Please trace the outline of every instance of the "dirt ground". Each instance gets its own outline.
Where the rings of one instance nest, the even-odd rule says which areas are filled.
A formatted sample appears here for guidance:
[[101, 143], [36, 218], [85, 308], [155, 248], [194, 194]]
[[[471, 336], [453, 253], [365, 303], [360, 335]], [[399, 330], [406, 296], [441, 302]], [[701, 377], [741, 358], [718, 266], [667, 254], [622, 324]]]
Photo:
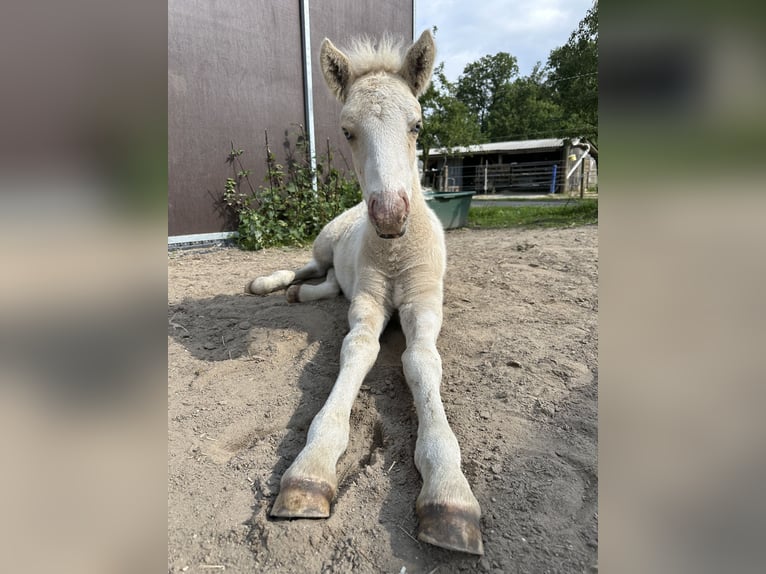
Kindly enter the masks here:
[[278, 269], [299, 267], [309, 259], [309, 249], [278, 249], [251, 253], [232, 248], [208, 248], [168, 253], [168, 572], [378, 572], [397, 573], [504, 572], [597, 572], [597, 531], [598, 233], [595, 227], [546, 230], [456, 230], [447, 233], [448, 261], [443, 329], [438, 344], [443, 363], [442, 394], [447, 415], [461, 447], [464, 472], [481, 506], [485, 557], [456, 553], [418, 542], [415, 501], [422, 483], [413, 461], [417, 420], [400, 362], [405, 340], [395, 322], [383, 333], [380, 357], [365, 381], [352, 413], [350, 446], [339, 462], [339, 489], [329, 520], [274, 520], [268, 517], [282, 475], [304, 444], [308, 425], [327, 397], [337, 374], [340, 346], [347, 329], [347, 302], [341, 298], [289, 306], [282, 292], [259, 298], [242, 294], [246, 280]]

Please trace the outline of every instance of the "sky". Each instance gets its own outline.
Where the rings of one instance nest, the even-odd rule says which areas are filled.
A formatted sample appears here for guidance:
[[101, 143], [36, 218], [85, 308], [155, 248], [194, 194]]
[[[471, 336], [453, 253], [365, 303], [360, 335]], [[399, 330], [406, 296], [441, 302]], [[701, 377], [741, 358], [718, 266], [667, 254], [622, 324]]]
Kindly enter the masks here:
[[592, 4], [593, 0], [415, 0], [416, 18], [416, 37], [425, 29], [438, 26], [436, 37], [437, 51], [437, 64], [444, 61], [447, 79], [454, 82], [462, 72], [466, 64], [473, 62], [486, 55], [507, 52], [516, 57], [521, 76], [529, 75], [537, 60], [545, 64], [551, 50], [564, 44]]

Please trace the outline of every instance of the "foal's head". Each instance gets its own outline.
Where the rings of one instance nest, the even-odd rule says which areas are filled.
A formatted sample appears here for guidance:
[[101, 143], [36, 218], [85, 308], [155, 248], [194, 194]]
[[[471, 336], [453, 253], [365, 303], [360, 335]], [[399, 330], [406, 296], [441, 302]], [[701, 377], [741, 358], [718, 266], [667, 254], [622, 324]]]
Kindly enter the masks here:
[[351, 147], [354, 167], [362, 189], [370, 220], [381, 238], [395, 238], [404, 235], [413, 190], [419, 183], [416, 153], [416, 142], [422, 123], [421, 110], [417, 97], [425, 91], [430, 80], [435, 56], [435, 46], [430, 32], [426, 31], [404, 54], [397, 44], [385, 39], [377, 49], [368, 42], [358, 42], [347, 56], [326, 39], [322, 42], [320, 55], [322, 71], [328, 86], [344, 105], [341, 114], [341, 128]]

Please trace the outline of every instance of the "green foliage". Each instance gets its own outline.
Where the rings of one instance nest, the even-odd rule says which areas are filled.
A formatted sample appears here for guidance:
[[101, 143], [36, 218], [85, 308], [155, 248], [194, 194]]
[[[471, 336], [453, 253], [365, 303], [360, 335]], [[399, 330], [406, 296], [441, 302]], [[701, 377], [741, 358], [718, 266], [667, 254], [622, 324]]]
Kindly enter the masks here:
[[551, 51], [548, 62], [550, 70], [548, 82], [551, 93], [551, 100], [562, 108], [564, 121], [562, 135], [570, 137], [584, 137], [597, 144], [598, 130], [598, 1], [596, 0], [574, 31], [565, 45]]
[[478, 121], [465, 104], [455, 96], [456, 86], [448, 81], [443, 72], [444, 66], [442, 62], [434, 71], [433, 79], [426, 92], [421, 96], [420, 101], [424, 118], [423, 127], [419, 135], [419, 145], [424, 149], [424, 161], [428, 154], [429, 150], [436, 147], [450, 148], [462, 145], [485, 142]]
[[358, 182], [333, 166], [329, 142], [325, 155], [316, 157], [316, 170], [312, 170], [304, 132], [301, 128], [295, 147], [288, 145], [289, 151], [287, 165], [278, 163], [268, 144], [268, 133], [266, 137], [266, 161], [267, 173], [264, 184], [255, 189], [248, 178], [251, 172], [243, 167], [240, 158], [244, 150], [232, 148], [227, 158], [236, 171], [235, 178], [227, 178], [224, 188], [223, 201], [238, 217], [237, 242], [242, 249], [252, 250], [283, 245], [303, 245], [312, 241], [329, 221], [344, 211], [360, 202], [362, 197]]
[[487, 133], [490, 110], [495, 106], [498, 96], [504, 88], [508, 86], [514, 77], [518, 75], [519, 70], [516, 58], [505, 52], [500, 52], [494, 55], [487, 55], [472, 63], [465, 66], [463, 73], [458, 79], [455, 94], [458, 99], [465, 104], [478, 120], [482, 133]]
[[574, 202], [567, 202], [563, 205], [549, 206], [495, 207], [471, 207], [468, 216], [470, 227], [479, 228], [540, 227], [571, 227], [598, 223], [598, 200], [592, 199], [587, 199]]
[[514, 82], [502, 86], [488, 115], [488, 135], [491, 140], [532, 139], [550, 137], [561, 137], [561, 127], [563, 119], [563, 109], [551, 99], [549, 90], [545, 83], [545, 73], [538, 62], [529, 76], [517, 78]]

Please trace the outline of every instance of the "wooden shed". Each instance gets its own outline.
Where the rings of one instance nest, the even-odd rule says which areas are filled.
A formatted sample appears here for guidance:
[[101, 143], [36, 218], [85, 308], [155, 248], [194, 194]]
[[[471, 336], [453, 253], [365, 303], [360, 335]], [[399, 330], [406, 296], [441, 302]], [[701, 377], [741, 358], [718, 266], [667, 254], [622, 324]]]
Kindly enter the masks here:
[[233, 175], [226, 159], [231, 142], [247, 151], [243, 158], [252, 170], [251, 179], [256, 182], [263, 181], [266, 170], [264, 158], [264, 132], [268, 131], [273, 151], [279, 154], [287, 132], [305, 126], [315, 146], [325, 150], [327, 143], [350, 160], [350, 150], [338, 127], [340, 106], [325, 87], [317, 56], [322, 39], [329, 36], [338, 46], [356, 35], [380, 36], [385, 30], [410, 42], [413, 38], [414, 0], [299, 0], [291, 2], [276, 2], [264, 0], [230, 0], [222, 3], [205, 0], [168, 0], [168, 228], [169, 244], [228, 237], [232, 227], [219, 206], [226, 178]]
[[586, 189], [597, 186], [597, 162], [598, 150], [588, 142], [561, 138], [543, 139], [487, 143], [447, 149], [441, 148], [430, 150], [422, 168], [424, 186], [443, 192], [472, 191], [479, 194], [523, 192], [557, 193], [579, 189], [582, 185]]

